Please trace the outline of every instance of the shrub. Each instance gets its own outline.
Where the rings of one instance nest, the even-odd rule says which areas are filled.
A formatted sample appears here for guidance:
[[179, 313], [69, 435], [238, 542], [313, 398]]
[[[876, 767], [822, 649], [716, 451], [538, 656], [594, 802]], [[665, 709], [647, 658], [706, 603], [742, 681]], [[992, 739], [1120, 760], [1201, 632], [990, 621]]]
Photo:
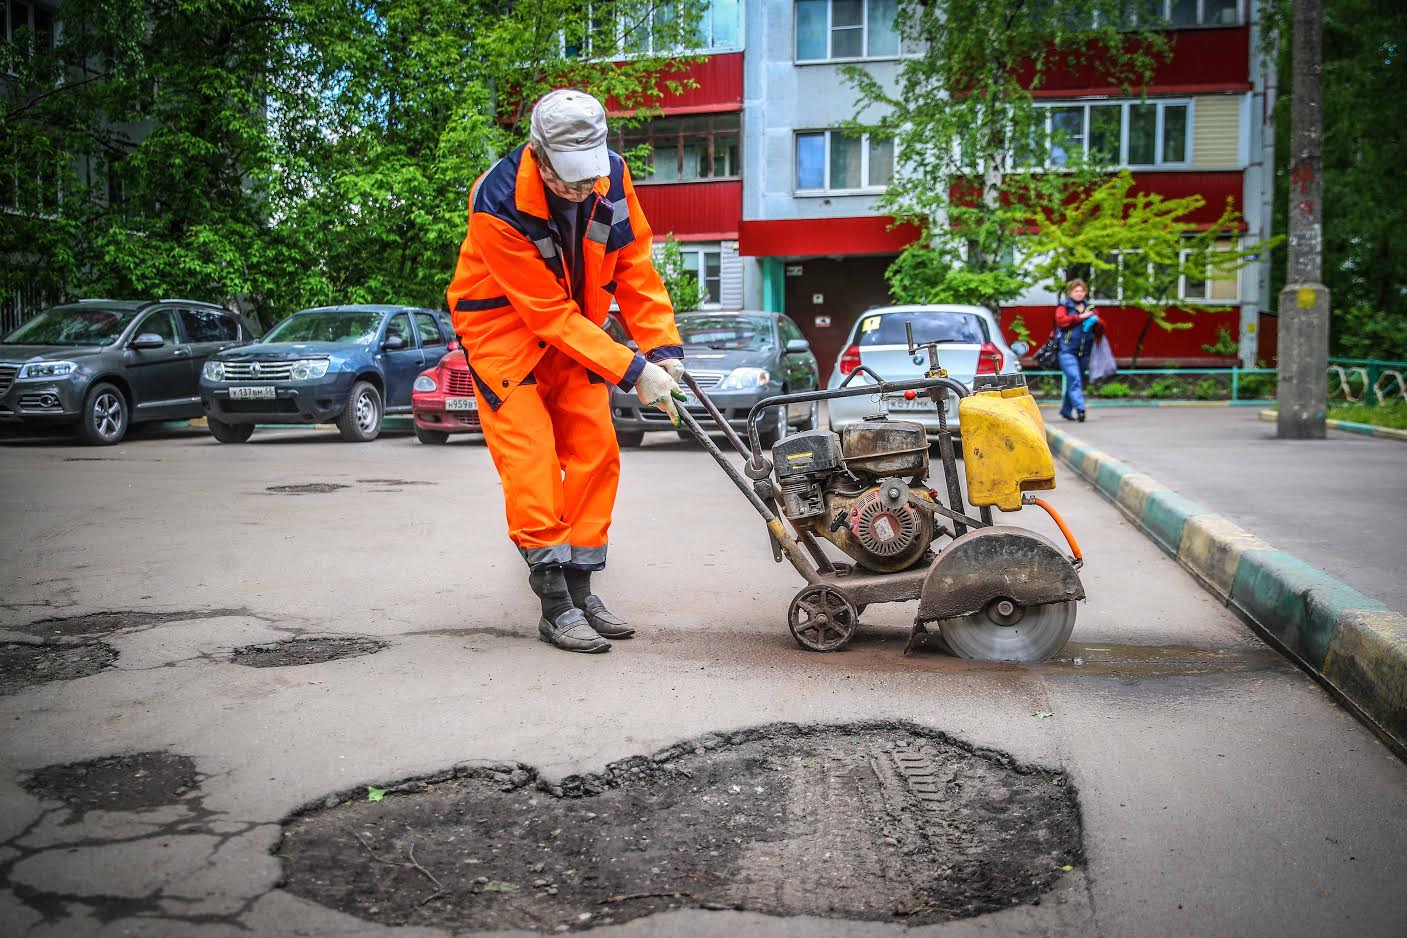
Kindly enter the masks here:
[[1224, 395], [1220, 383], [1214, 379], [1209, 377], [1197, 383], [1193, 390], [1194, 399], [1206, 401], [1222, 399]]
[[1031, 387], [1031, 392], [1034, 397], [1045, 399], [1052, 399], [1061, 397], [1061, 386], [1058, 380], [1048, 377], [1044, 377]]
[[1238, 398], [1245, 400], [1254, 400], [1271, 399], [1276, 395], [1276, 376], [1272, 374], [1250, 374], [1239, 377]]
[[1096, 396], [1110, 399], [1131, 397], [1132, 391], [1130, 387], [1127, 383], [1110, 381], [1104, 383], [1093, 389]]
[[1171, 399], [1182, 398], [1186, 396], [1187, 390], [1184, 384], [1174, 378], [1162, 377], [1153, 381], [1148, 388], [1147, 395], [1150, 399]]

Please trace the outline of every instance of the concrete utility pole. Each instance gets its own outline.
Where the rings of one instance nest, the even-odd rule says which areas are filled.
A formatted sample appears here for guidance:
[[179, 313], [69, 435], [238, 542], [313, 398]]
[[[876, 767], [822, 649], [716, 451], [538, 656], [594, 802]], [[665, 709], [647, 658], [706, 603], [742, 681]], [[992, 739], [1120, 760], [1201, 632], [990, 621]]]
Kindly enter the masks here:
[[1288, 278], [1279, 298], [1278, 365], [1279, 369], [1277, 437], [1289, 439], [1321, 439], [1326, 436], [1326, 393], [1330, 297], [1322, 282], [1322, 0], [1295, 0], [1292, 43], [1292, 114], [1289, 169]]

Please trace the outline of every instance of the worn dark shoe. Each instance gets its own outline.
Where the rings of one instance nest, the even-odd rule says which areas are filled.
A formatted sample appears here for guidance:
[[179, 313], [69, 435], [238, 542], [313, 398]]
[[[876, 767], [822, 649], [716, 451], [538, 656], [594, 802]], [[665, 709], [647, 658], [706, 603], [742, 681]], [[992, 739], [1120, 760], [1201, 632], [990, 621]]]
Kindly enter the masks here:
[[553, 623], [542, 617], [539, 622], [539, 637], [543, 641], [565, 650], [583, 653], [601, 653], [609, 651], [611, 647], [610, 642], [605, 639], [588, 623], [586, 615], [580, 610], [573, 608], [562, 613]]
[[601, 599], [593, 594], [588, 596], [582, 605], [582, 609], [590, 626], [599, 634], [609, 639], [623, 639], [632, 637], [636, 631], [623, 620], [608, 610]]
[[1085, 411], [1081, 410], [1077, 412], [1077, 418], [1078, 422], [1086, 422], [1086, 415]]

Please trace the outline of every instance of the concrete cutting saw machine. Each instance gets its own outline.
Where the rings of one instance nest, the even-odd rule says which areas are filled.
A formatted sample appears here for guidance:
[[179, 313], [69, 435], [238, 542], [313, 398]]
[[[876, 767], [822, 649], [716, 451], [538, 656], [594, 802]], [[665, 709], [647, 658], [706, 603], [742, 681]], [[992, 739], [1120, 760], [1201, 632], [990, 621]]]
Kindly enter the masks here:
[[[788, 560], [807, 583], [790, 602], [787, 622], [796, 641], [807, 650], [827, 652], [845, 648], [869, 604], [919, 600], [907, 651], [925, 642], [969, 659], [1033, 662], [1048, 660], [1064, 646], [1074, 627], [1077, 601], [1086, 597], [1079, 575], [1083, 560], [1076, 541], [1054, 507], [1030, 493], [1055, 488], [1054, 467], [1040, 414], [1021, 375], [980, 376], [970, 389], [941, 368], [937, 343], [915, 345], [911, 326], [907, 328], [910, 355], [927, 354], [929, 366], [924, 379], [889, 383], [861, 365], [838, 388], [774, 396], [757, 403], [749, 413], [744, 441], [690, 374], [684, 380], [704, 411], [744, 461], [741, 469], [717, 446], [694, 414], [681, 406], [683, 426], [707, 450], [766, 523], [775, 561]], [[880, 413], [836, 431], [816, 429], [785, 437], [764, 455], [758, 428], [770, 408], [855, 396], [916, 399], [920, 393], [934, 400], [939, 418], [937, 442], [945, 492], [930, 487], [930, 442], [924, 426]], [[993, 523], [992, 508], [1013, 513], [1031, 504], [1048, 512], [1066, 538], [1069, 554], [1042, 535], [1018, 526]], [[947, 415], [954, 401], [959, 417], [967, 491], [965, 501], [957, 469], [956, 446]], [[852, 561], [835, 560], [821, 547], [824, 539]], [[862, 374], [874, 383], [850, 384]]]

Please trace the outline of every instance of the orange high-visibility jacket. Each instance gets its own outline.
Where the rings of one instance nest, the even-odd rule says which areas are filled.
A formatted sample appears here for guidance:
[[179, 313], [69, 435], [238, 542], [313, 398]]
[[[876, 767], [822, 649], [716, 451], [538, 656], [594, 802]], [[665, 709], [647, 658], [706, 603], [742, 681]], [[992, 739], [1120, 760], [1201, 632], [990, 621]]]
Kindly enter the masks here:
[[[468, 229], [460, 251], [456, 272], [447, 294], [455, 328], [466, 349], [478, 389], [488, 405], [496, 410], [521, 383], [528, 379], [549, 346], [555, 347], [596, 375], [629, 390], [648, 361], [684, 357], [667, 290], [652, 263], [650, 229], [637, 200], [627, 167], [618, 153], [609, 153], [610, 175], [599, 180], [590, 198], [590, 220], [581, 235], [585, 282], [582, 306], [572, 299], [564, 257], [570, 258], [550, 217], [544, 185], [531, 150], [521, 145], [477, 180], [470, 194]], [[602, 328], [614, 294], [626, 326], [645, 356], [613, 340]]]

